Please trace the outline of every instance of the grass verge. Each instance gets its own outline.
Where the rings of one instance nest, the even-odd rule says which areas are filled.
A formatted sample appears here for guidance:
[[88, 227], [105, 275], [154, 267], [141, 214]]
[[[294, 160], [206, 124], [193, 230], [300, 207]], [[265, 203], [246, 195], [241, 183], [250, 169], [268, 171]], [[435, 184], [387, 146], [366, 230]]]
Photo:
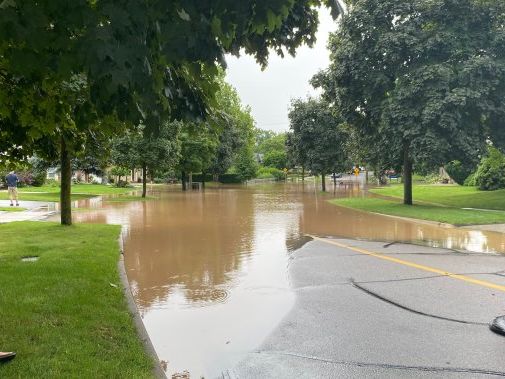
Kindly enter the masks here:
[[0, 207], [0, 211], [11, 212], [18, 212], [27, 210], [27, 208], [17, 207], [12, 207], [8, 206], [10, 207]]
[[[93, 184], [76, 184], [72, 186], [72, 200], [76, 200], [85, 199], [100, 195], [119, 194], [123, 194], [138, 190], [134, 188], [121, 188], [103, 185]], [[20, 200], [31, 201], [59, 202], [60, 198], [60, 189], [58, 186], [50, 185], [46, 185], [39, 187], [24, 187], [18, 189]], [[0, 191], [0, 200], [5, 200], [9, 199], [7, 191]]]
[[491, 211], [469, 210], [425, 204], [416, 204], [412, 206], [408, 206], [396, 201], [374, 198], [347, 198], [345, 199], [336, 199], [329, 201], [336, 205], [365, 211], [384, 214], [439, 222], [457, 225], [469, 225], [482, 224], [505, 223], [505, 212], [499, 211]]
[[[19, 354], [13, 361], [0, 365], [0, 378], [60, 377], [111, 378], [127, 377], [144, 378], [152, 377], [153, 362], [145, 352], [137, 335], [122, 292], [117, 270], [119, 226], [82, 224], [64, 228], [56, 223], [28, 222], [18, 222], [0, 225], [0, 337], [1, 350], [14, 350]], [[27, 256], [39, 256], [37, 262], [22, 262], [21, 258]]]
[[[484, 209], [505, 210], [505, 190], [487, 191], [480, 191], [476, 187], [472, 187], [453, 185], [413, 185], [413, 195], [414, 201], [420, 201], [428, 203], [443, 205], [458, 208], [471, 208]], [[386, 187], [370, 189], [370, 192], [399, 199], [403, 198], [403, 185], [394, 185]]]

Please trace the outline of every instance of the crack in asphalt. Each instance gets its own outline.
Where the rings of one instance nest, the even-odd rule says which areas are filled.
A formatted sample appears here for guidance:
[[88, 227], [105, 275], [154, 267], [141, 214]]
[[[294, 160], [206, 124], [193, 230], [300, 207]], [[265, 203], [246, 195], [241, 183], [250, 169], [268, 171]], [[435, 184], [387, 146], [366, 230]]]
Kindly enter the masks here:
[[[396, 255], [409, 255], [430, 256], [455, 256], [455, 254], [453, 253], [420, 253], [422, 252], [416, 253], [396, 252], [381, 252], [379, 253], [387, 256]], [[481, 253], [472, 253], [471, 256], [489, 256], [489, 254]], [[470, 253], [466, 255], [470, 256]]]
[[[400, 245], [416, 246], [421, 247], [435, 248], [443, 250], [450, 252], [449, 254], [439, 254], [435, 253], [432, 255], [459, 255], [482, 256], [500, 256], [504, 255], [493, 252], [483, 253], [464, 250], [460, 250], [447, 247], [435, 247], [423, 244], [419, 244], [397, 241], [392, 241], [394, 242], [387, 243], [382, 246], [384, 248], [389, 248], [389, 247], [397, 244]], [[424, 254], [422, 253], [413, 253], [416, 254]]]
[[383, 248], [387, 248], [395, 244], [399, 243], [398, 241], [394, 241], [389, 243], [388, 243], [384, 245], [383, 244]]
[[488, 323], [484, 323], [455, 319], [437, 315], [431, 314], [416, 310], [406, 306], [384, 297], [360, 285], [351, 279], [350, 284], [354, 287], [369, 295], [387, 303], [412, 313], [432, 318], [447, 321], [464, 324], [483, 326], [488, 326]]
[[262, 351], [256, 351], [255, 354], [273, 354], [282, 355], [305, 359], [346, 366], [365, 367], [405, 370], [429, 372], [440, 372], [463, 373], [488, 375], [501, 376], [505, 376], [505, 372], [476, 368], [448, 367], [426, 366], [403, 365], [399, 364], [378, 363], [353, 361], [337, 360], [323, 358], [288, 352]]
[[[355, 281], [355, 283], [361, 284], [384, 283], [394, 282], [411, 281], [428, 279], [450, 277], [447, 275], [432, 275], [434, 276], [417, 277], [398, 279], [375, 280], [369, 281]], [[456, 273], [453, 275], [461, 275], [465, 276], [472, 275], [497, 275], [503, 277], [504, 275], [499, 272], [475, 272], [471, 273]]]
[[[417, 277], [398, 279], [373, 280], [365, 281], [355, 281], [353, 278], [345, 282], [337, 282], [332, 284], [316, 285], [303, 286], [294, 288], [295, 291], [302, 290], [324, 288], [338, 287], [347, 285], [351, 285], [357, 288], [356, 284], [364, 284], [387, 283], [391, 283], [409, 281], [424, 280], [428, 279], [441, 278], [445, 278], [450, 276], [448, 275], [431, 275], [433, 276]], [[502, 277], [505, 277], [505, 272], [474, 272], [472, 273], [456, 273], [453, 275], [462, 275], [466, 276], [471, 275], [494, 275]], [[371, 292], [370, 289], [366, 291]], [[482, 325], [488, 325], [483, 323], [482, 323]]]

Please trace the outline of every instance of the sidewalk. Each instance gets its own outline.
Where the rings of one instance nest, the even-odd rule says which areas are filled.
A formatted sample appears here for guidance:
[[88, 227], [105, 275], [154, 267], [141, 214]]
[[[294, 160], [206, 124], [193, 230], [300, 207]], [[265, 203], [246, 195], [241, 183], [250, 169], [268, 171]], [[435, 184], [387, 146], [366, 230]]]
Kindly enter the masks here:
[[[35, 221], [42, 220], [55, 213], [55, 203], [48, 202], [28, 201], [20, 201], [20, 207], [27, 209], [24, 211], [13, 212], [7, 211], [0, 211], [0, 223], [4, 223], [18, 221]], [[0, 200], [0, 207], [10, 207], [10, 200]]]

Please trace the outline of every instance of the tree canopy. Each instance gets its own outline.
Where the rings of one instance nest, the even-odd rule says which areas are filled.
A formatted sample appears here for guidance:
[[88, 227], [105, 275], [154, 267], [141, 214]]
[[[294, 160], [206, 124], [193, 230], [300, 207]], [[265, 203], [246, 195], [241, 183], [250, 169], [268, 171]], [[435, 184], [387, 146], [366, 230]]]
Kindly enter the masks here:
[[254, 119], [252, 117], [250, 108], [242, 105], [239, 95], [233, 87], [225, 81], [223, 76], [220, 81], [220, 88], [216, 95], [216, 116], [212, 118], [219, 135], [219, 139], [216, 153], [209, 170], [213, 175], [220, 175], [226, 173], [235, 162], [240, 151], [245, 147], [253, 144]]
[[[152, 1], [125, 0], [119, 3], [111, 0], [96, 1], [78, 0], [70, 2], [61, 0], [32, 2], [7, 0], [0, 3], [0, 150], [5, 155], [23, 157], [41, 149], [41, 140], [56, 140], [62, 167], [62, 223], [70, 225], [70, 162], [75, 137], [89, 132], [90, 124], [118, 133], [124, 132], [123, 126], [143, 124], [152, 132], [168, 121], [177, 118], [204, 119], [211, 111], [218, 86], [215, 79], [218, 74], [218, 65], [225, 66], [224, 53], [239, 54], [243, 48], [245, 53], [253, 55], [260, 64], [266, 65], [270, 48], [282, 55], [284, 50], [293, 55], [300, 43], [313, 44], [318, 22], [316, 6], [323, 4], [332, 5], [330, 0], [281, 0], [274, 2], [225, 0], [206, 2], [196, 0]], [[109, 116], [123, 122], [102, 123]]]
[[289, 139], [290, 153], [293, 154], [290, 160], [310, 170], [315, 174], [321, 174], [322, 180], [323, 191], [326, 190], [324, 178], [326, 174], [334, 172], [339, 172], [345, 169], [348, 162], [345, 146], [348, 135], [342, 125], [342, 119], [339, 115], [332, 112], [327, 103], [317, 99], [310, 98], [306, 100], [297, 99], [293, 101], [289, 112], [290, 128], [292, 132]]
[[337, 107], [346, 121], [363, 133], [375, 138], [381, 147], [375, 154], [389, 156], [388, 161], [403, 162], [406, 187], [404, 202], [412, 204], [412, 195], [409, 180], [412, 164], [426, 164], [441, 165], [454, 159], [477, 159], [484, 150], [487, 138], [502, 144], [505, 109], [505, 52], [504, 3], [485, 0], [356, 0], [343, 20], [340, 29], [330, 38], [331, 64], [329, 68], [315, 77], [312, 83], [323, 88], [325, 99]]

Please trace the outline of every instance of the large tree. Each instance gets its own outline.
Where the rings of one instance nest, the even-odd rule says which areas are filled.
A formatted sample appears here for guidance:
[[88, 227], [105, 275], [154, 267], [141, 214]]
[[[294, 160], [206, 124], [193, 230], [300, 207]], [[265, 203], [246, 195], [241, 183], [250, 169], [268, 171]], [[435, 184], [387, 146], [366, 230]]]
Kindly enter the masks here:
[[242, 105], [239, 95], [236, 91], [230, 84], [226, 83], [223, 76], [220, 84], [220, 88], [216, 95], [216, 104], [213, 122], [219, 134], [219, 139], [216, 154], [210, 167], [209, 170], [215, 177], [226, 173], [235, 162], [239, 154], [246, 146], [254, 143], [253, 138], [254, 122], [250, 108]]
[[208, 172], [215, 158], [219, 139], [219, 134], [217, 129], [215, 129], [214, 125], [206, 122], [202, 125], [197, 123], [186, 123], [183, 127], [180, 135], [181, 151], [179, 161], [177, 165], [178, 169], [181, 174], [182, 185], [182, 189], [186, 191], [186, 180], [188, 180], [191, 191], [193, 173], [203, 173]]
[[326, 192], [325, 176], [330, 173], [342, 171], [348, 162], [345, 146], [348, 135], [342, 125], [342, 118], [333, 112], [324, 101], [317, 99], [310, 98], [306, 100], [297, 99], [292, 101], [289, 113], [290, 126], [291, 132], [289, 140], [290, 147], [289, 151], [296, 155], [291, 159], [298, 164], [310, 170], [315, 174], [320, 174], [322, 178], [322, 190]]
[[147, 130], [145, 125], [141, 125], [122, 136], [114, 139], [112, 151], [112, 159], [113, 163], [119, 166], [133, 170], [139, 168], [142, 170], [142, 197], [146, 197], [147, 187], [147, 177], [148, 171], [152, 178], [156, 172], [169, 170], [174, 168], [179, 158], [180, 146], [178, 135], [181, 126], [181, 122], [165, 122], [159, 129], [158, 133], [154, 135]]
[[[149, 131], [155, 133], [156, 127], [175, 117], [206, 117], [217, 87], [213, 79], [218, 72], [216, 65], [224, 63], [224, 53], [238, 54], [243, 47], [246, 53], [254, 55], [260, 64], [266, 65], [270, 48], [282, 55], [285, 48], [291, 55], [302, 42], [312, 46], [318, 21], [316, 6], [331, 1], [313, 0], [281, 0], [276, 2], [227, 0], [204, 2], [199, 0], [149, 1], [127, 0], [120, 2], [110, 0], [40, 1], [36, 2], [9, 0], [0, 3], [0, 150], [12, 156], [26, 156], [40, 149], [40, 139], [50, 139], [59, 144], [58, 152], [61, 160], [62, 184], [61, 190], [62, 224], [71, 224], [70, 199], [71, 156], [75, 151], [74, 138], [87, 132], [91, 123], [113, 115], [125, 123], [105, 124], [115, 126], [144, 124]], [[112, 131], [121, 133], [123, 129]]]
[[462, 158], [476, 160], [482, 152], [487, 139], [502, 141], [505, 111], [505, 32], [504, 28], [505, 2], [486, 0], [356, 0], [330, 42], [331, 62], [329, 69], [314, 78], [313, 83], [323, 88], [325, 98], [339, 108], [346, 121], [371, 138], [371, 150], [376, 156], [375, 161], [381, 161], [380, 156], [388, 157], [384, 160], [403, 165], [404, 204], [412, 204], [412, 165], [442, 165], [450, 160]]

